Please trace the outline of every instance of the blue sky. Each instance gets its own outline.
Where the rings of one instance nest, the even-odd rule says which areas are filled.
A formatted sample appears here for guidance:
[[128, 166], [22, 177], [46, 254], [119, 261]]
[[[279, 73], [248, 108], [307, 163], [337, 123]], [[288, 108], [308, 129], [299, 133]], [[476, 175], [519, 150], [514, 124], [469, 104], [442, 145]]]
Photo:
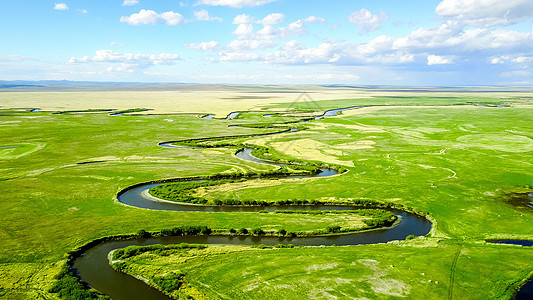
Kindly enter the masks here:
[[272, 84], [320, 84], [329, 83], [450, 86], [455, 85], [533, 85], [533, 0], [429, 0], [395, 1], [391, 0], [357, 1], [333, 0], [329, 1], [301, 0], [131, 0], [18, 0], [3, 1], [0, 14], [1, 41], [0, 46], [0, 80], [42, 80], [111, 81]]

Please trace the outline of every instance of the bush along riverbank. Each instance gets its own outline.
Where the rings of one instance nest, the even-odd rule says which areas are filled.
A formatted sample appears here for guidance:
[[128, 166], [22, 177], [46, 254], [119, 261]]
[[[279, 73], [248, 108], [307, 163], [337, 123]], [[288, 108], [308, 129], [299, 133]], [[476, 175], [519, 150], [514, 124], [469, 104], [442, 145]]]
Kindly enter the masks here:
[[168, 229], [164, 229], [157, 232], [149, 232], [141, 230], [134, 234], [118, 235], [105, 237], [93, 240], [82, 246], [81, 246], [67, 254], [67, 259], [60, 272], [55, 277], [55, 282], [49, 290], [50, 293], [58, 294], [58, 298], [72, 300], [82, 300], [89, 299], [106, 300], [111, 298], [91, 288], [77, 277], [72, 270], [74, 261], [88, 250], [102, 243], [110, 241], [131, 240], [129, 239], [163, 236], [201, 235], [208, 235], [212, 233], [212, 229], [206, 226], [185, 225]]
[[235, 140], [241, 138], [247, 138], [280, 134], [289, 132], [302, 130], [303, 129], [287, 128], [280, 131], [256, 134], [234, 135], [200, 138], [186, 139], [159, 143], [159, 145], [175, 145], [200, 148], [235, 148], [237, 149], [236, 153], [247, 148], [253, 149], [251, 155], [259, 159], [260, 159], [276, 163], [288, 164], [291, 169], [295, 170], [304, 171], [316, 174], [320, 173], [320, 168], [325, 168], [333, 170], [339, 173], [343, 173], [348, 170], [342, 166], [326, 164], [319, 161], [308, 161], [292, 158], [282, 158], [279, 153], [270, 148], [256, 145], [237, 142], [230, 142], [230, 140]]
[[276, 163], [284, 163], [290, 165], [291, 168], [299, 170], [306, 170], [312, 172], [319, 172], [321, 168], [326, 168], [334, 170], [340, 174], [346, 172], [347, 170], [346, 168], [341, 166], [335, 165], [325, 164], [321, 162], [317, 161], [310, 161], [297, 159], [293, 158], [287, 159], [281, 158], [278, 152], [268, 147], [253, 145], [249, 144], [245, 144], [239, 151], [245, 147], [253, 149], [251, 155], [259, 159], [270, 161]]
[[279, 128], [283, 130], [271, 132], [251, 134], [233, 135], [220, 136], [199, 138], [185, 139], [173, 141], [163, 142], [158, 144], [169, 144], [183, 146], [201, 148], [222, 148], [220, 147], [242, 148], [244, 144], [235, 142], [233, 143], [228, 142], [216, 143], [212, 143], [215, 142], [230, 140], [234, 140], [242, 138], [248, 138], [281, 134], [291, 132], [291, 128]]
[[129, 264], [129, 259], [132, 258], [135, 260], [137, 255], [141, 255], [145, 253], [158, 256], [165, 257], [173, 255], [186, 256], [192, 256], [191, 252], [206, 249], [207, 245], [182, 243], [173, 245], [163, 245], [159, 244], [146, 246], [130, 246], [120, 249], [113, 250], [110, 254], [110, 265], [116, 271], [133, 276], [141, 280], [170, 297], [177, 299], [204, 299], [205, 296], [198, 291], [189, 284], [186, 279], [185, 274], [178, 271], [173, 271], [165, 274], [149, 276], [147, 278], [132, 274]]

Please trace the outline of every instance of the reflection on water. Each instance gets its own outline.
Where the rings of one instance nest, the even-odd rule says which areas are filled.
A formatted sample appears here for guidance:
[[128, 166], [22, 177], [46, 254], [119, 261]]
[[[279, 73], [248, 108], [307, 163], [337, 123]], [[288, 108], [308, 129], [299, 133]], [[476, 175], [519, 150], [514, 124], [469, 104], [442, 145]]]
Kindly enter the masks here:
[[230, 120], [231, 120], [237, 117], [238, 116], [240, 112], [230, 112], [232, 113], [228, 114], [227, 119]]
[[362, 108], [365, 106], [354, 106], [352, 107], [342, 108], [329, 110], [327, 111], [323, 114], [319, 116], [315, 116], [314, 119], [317, 120], [321, 119], [325, 117], [331, 116], [335, 116], [340, 112], [347, 110]]

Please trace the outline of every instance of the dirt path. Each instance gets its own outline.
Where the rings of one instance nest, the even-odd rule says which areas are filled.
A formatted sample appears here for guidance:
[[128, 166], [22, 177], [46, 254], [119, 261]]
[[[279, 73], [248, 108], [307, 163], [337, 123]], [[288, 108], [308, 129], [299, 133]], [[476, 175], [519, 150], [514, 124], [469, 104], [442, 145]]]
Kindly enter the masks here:
[[450, 281], [449, 283], [448, 300], [452, 300], [453, 298], [453, 292], [455, 277], [456, 268], [457, 262], [461, 253], [462, 249], [462, 244], [457, 251], [454, 257], [451, 268]]

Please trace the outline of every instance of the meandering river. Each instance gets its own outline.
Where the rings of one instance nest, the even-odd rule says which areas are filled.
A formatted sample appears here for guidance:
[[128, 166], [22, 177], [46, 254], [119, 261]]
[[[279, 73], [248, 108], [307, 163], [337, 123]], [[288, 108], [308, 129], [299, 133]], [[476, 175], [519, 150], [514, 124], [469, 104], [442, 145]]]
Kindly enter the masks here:
[[[268, 236], [264, 237], [244, 236], [213, 235], [205, 236], [184, 236], [149, 238], [136, 238], [125, 240], [103, 242], [85, 251], [74, 260], [72, 270], [80, 279], [92, 287], [116, 300], [149, 299], [170, 299], [169, 297], [132, 276], [117, 272], [109, 265], [108, 257], [109, 251], [133, 245], [170, 244], [182, 243], [251, 245], [258, 244], [274, 245], [279, 244], [292, 244], [300, 246], [336, 245], [340, 246], [379, 243], [384, 243], [395, 240], [403, 240], [409, 235], [421, 236], [429, 233], [431, 229], [431, 222], [421, 216], [398, 210], [391, 210], [400, 218], [400, 222], [394, 227], [341, 235], [289, 238]], [[117, 197], [121, 203], [140, 208], [155, 210], [221, 212], [231, 213], [286, 210], [353, 210], [362, 208], [357, 206], [337, 205], [301, 205], [263, 206], [227, 206], [182, 204], [168, 201], [158, 201], [147, 194], [147, 190], [159, 184], [146, 184], [133, 187], [120, 192]], [[252, 149], [246, 148], [235, 153], [238, 158], [257, 163], [268, 164], [282, 167], [288, 164], [260, 159], [251, 155]], [[335, 170], [323, 168], [320, 173], [312, 175], [302, 175], [280, 176], [280, 179], [335, 176], [339, 174]], [[533, 280], [529, 280], [518, 292], [516, 296], [517, 300], [530, 299], [533, 295]], [[315, 120], [330, 116], [334, 116], [344, 110], [361, 108], [361, 105], [347, 108], [328, 110], [324, 114], [314, 117]], [[171, 142], [158, 144], [163, 147], [179, 148]], [[234, 112], [228, 115], [227, 119], [234, 119], [240, 112]], [[530, 242], [519, 241], [524, 246], [531, 246]], [[515, 241], [497, 241], [501, 243], [518, 243]], [[211, 119], [214, 115], [204, 115], [204, 119]], [[304, 118], [303, 122], [310, 120]], [[0, 148], [5, 148], [13, 146], [5, 146]]]
[[[421, 236], [427, 234], [431, 229], [431, 223], [426, 219], [417, 215], [401, 211], [393, 210], [400, 218], [400, 222], [394, 227], [349, 234], [326, 236], [285, 238], [268, 236], [264, 237], [218, 235], [202, 236], [183, 236], [125, 240], [104, 242], [89, 249], [80, 256], [74, 260], [72, 270], [81, 279], [92, 287], [116, 300], [125, 299], [169, 299], [165, 294], [128, 275], [117, 272], [109, 265], [108, 256], [110, 251], [132, 245], [169, 244], [179, 243], [228, 244], [246, 245], [261, 244], [271, 245], [280, 244], [290, 244], [307, 246], [330, 245], [350, 245], [380, 243], [404, 239], [409, 235]], [[190, 211], [219, 212], [248, 212], [286, 210], [352, 210], [362, 208], [356, 206], [334, 205], [320, 205], [248, 206], [218, 206], [194, 205], [160, 201], [154, 201], [152, 197], [146, 195], [148, 189], [159, 184], [146, 184], [122, 191], [117, 197], [120, 202], [131, 206], [155, 210]], [[286, 164], [263, 160], [251, 155], [252, 149], [244, 149], [236, 153], [237, 157], [248, 161], [279, 166], [286, 166]], [[287, 176], [283, 178], [325, 177], [339, 174], [333, 169], [321, 169], [320, 173], [313, 175]], [[162, 142], [161, 146], [172, 146]]]

